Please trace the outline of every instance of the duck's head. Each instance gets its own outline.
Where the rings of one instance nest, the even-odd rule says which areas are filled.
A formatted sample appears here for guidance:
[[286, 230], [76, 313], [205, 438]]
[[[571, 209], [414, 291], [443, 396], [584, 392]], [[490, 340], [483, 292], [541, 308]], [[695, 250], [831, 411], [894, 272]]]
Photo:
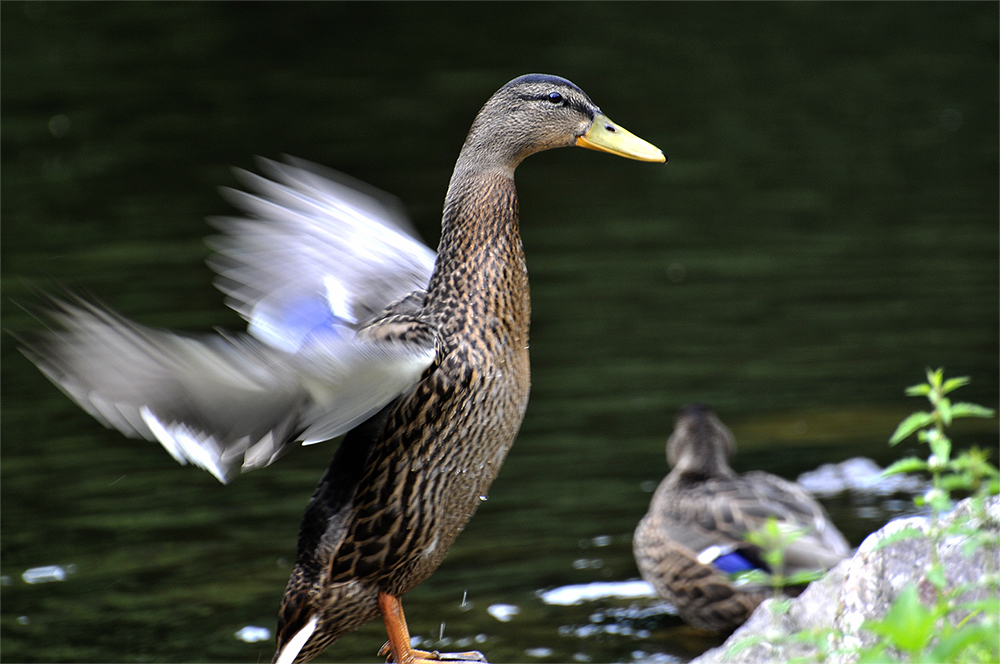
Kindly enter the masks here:
[[692, 479], [704, 479], [714, 477], [730, 477], [736, 475], [729, 465], [729, 460], [735, 452], [735, 438], [731, 432], [708, 407], [699, 404], [685, 405], [678, 411], [675, 428], [667, 442], [667, 459], [673, 470], [671, 474]]
[[641, 161], [666, 162], [666, 157], [658, 148], [632, 134], [607, 118], [582, 90], [568, 80], [556, 76], [541, 74], [528, 74], [512, 80], [497, 91], [486, 103], [477, 115], [461, 153], [456, 170], [493, 171], [510, 176], [518, 164], [528, 155], [548, 149], [575, 145]]

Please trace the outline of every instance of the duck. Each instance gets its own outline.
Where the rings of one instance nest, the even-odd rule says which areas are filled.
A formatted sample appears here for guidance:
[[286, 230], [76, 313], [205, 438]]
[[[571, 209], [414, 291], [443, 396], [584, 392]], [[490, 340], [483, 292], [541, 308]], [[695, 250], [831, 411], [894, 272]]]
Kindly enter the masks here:
[[[667, 459], [672, 469], [655, 490], [648, 511], [638, 524], [633, 537], [633, 552], [640, 573], [662, 598], [674, 606], [681, 619], [695, 627], [719, 633], [730, 633], [746, 621], [761, 602], [774, 594], [774, 590], [759, 584], [733, 582], [731, 574], [755, 569], [770, 573], [779, 571], [786, 576], [801, 571], [826, 571], [850, 555], [850, 546], [823, 508], [807, 491], [793, 482], [759, 470], [738, 475], [729, 465], [737, 447], [733, 434], [709, 407], [692, 403], [678, 410], [674, 430], [666, 443]], [[761, 530], [769, 519], [775, 519], [779, 526], [804, 533], [786, 548], [782, 570], [769, 568], [762, 549], [746, 540], [748, 533]], [[785, 588], [788, 595], [797, 595], [803, 587]]]
[[180, 333], [144, 326], [95, 301], [69, 293], [46, 295], [36, 314], [46, 328], [19, 337], [24, 354], [72, 399], [102, 423], [132, 437], [158, 441], [178, 462], [195, 464], [227, 483], [241, 472], [269, 465], [297, 443], [312, 444], [344, 435], [302, 516], [295, 562], [279, 609], [273, 663], [307, 662], [356, 628], [381, 615], [389, 640], [378, 654], [400, 664], [447, 660], [482, 660], [482, 653], [439, 653], [413, 649], [400, 599], [433, 573], [488, 491], [516, 437], [528, 403], [530, 295], [514, 177], [515, 168], [532, 153], [573, 145], [644, 162], [666, 162], [662, 151], [611, 121], [577, 85], [555, 75], [527, 74], [504, 84], [478, 112], [458, 156], [445, 198], [440, 242], [436, 253], [419, 241], [394, 199], [348, 177], [298, 159], [260, 162], [262, 176], [238, 170], [243, 189], [224, 192], [243, 215], [209, 220], [221, 233], [210, 241], [218, 286], [248, 324], [246, 332]]

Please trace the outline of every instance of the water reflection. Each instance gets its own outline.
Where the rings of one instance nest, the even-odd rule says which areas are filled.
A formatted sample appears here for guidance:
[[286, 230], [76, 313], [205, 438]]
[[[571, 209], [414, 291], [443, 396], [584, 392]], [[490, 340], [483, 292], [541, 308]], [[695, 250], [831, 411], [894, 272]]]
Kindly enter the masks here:
[[656, 597], [656, 593], [650, 585], [644, 581], [635, 581], [595, 583], [565, 586], [543, 592], [539, 595], [544, 602], [555, 605], [571, 605], [594, 600], [608, 598], [628, 599], [642, 597]]
[[803, 473], [795, 481], [815, 496], [830, 497], [843, 493], [873, 494], [877, 496], [889, 496], [899, 493], [917, 495], [930, 488], [930, 480], [911, 474], [899, 474], [882, 477], [882, 468], [870, 459], [860, 457], [833, 464], [825, 464], [814, 470]]
[[76, 569], [75, 565], [70, 564], [65, 567], [58, 565], [46, 565], [38, 567], [34, 567], [24, 571], [21, 576], [24, 583], [32, 585], [42, 583], [58, 582], [65, 581], [68, 575], [74, 573]]

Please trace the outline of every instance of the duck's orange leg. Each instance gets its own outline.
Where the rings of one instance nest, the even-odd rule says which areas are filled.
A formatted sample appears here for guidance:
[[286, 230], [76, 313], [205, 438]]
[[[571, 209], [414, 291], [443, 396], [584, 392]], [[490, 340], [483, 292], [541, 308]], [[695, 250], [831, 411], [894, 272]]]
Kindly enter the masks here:
[[466, 662], [486, 662], [485, 657], [477, 651], [454, 653], [442, 653], [435, 651], [426, 651], [413, 649], [410, 644], [410, 637], [400, 600], [395, 596], [379, 590], [377, 603], [385, 625], [389, 640], [379, 651], [378, 656], [388, 656], [386, 661], [398, 664], [435, 664], [443, 661]]

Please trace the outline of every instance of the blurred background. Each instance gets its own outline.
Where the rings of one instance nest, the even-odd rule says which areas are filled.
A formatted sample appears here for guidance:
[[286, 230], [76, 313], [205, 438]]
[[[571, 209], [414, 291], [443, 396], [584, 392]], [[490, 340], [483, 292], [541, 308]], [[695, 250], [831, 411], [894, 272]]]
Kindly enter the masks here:
[[[505, 82], [528, 71], [558, 74], [580, 85], [613, 120], [665, 150], [669, 165], [642, 164], [583, 150], [557, 150], [531, 157], [518, 171], [522, 229], [532, 283], [532, 396], [521, 434], [489, 496], [438, 572], [405, 600], [411, 631], [432, 649], [479, 647], [494, 661], [685, 661], [720, 641], [688, 629], [656, 598], [608, 597], [563, 607], [543, 593], [568, 586], [637, 579], [630, 536], [667, 468], [663, 449], [678, 406], [695, 401], [712, 405], [739, 440], [736, 470], [763, 469], [792, 479], [818, 466], [864, 455], [882, 464], [924, 450], [885, 443], [899, 420], [924, 404], [902, 394], [930, 365], [973, 380], [954, 397], [996, 408], [998, 399], [998, 5], [994, 3], [587, 3], [446, 4], [5, 3], [2, 28], [2, 197], [2, 325], [4, 332], [38, 325], [17, 303], [32, 303], [31, 284], [89, 292], [144, 324], [196, 331], [243, 325], [214, 288], [205, 260], [206, 216], [231, 213], [215, 188], [236, 184], [229, 167], [253, 168], [254, 156], [295, 155], [348, 173], [400, 197], [428, 245], [436, 246], [444, 194], [455, 159], [477, 109]], [[126, 439], [89, 418], [34, 369], [6, 333], [2, 337], [0, 659], [7, 661], [269, 661], [274, 636], [255, 643], [245, 625], [271, 629], [294, 555], [299, 518], [337, 443], [311, 446], [224, 487], [203, 471], [178, 466], [156, 444]], [[894, 516], [914, 510], [909, 496], [842, 492], [824, 501], [853, 545]], [[320, 661], [376, 661], [384, 630], [374, 622], [330, 648]], [[998, 447], [996, 419], [956, 424], [955, 444]], [[62, 582], [27, 584], [24, 571], [56, 564], [67, 574]]]

